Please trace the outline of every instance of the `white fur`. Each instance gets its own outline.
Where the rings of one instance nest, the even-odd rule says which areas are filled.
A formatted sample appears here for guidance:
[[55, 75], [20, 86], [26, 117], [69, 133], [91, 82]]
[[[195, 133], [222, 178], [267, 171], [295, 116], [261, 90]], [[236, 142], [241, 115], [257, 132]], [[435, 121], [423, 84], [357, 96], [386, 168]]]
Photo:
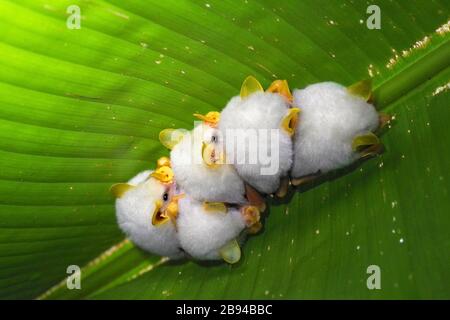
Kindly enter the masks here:
[[[228, 164], [221, 165], [216, 168], [210, 168], [203, 162], [202, 155], [202, 145], [204, 141], [210, 142], [213, 135], [218, 136], [219, 131], [204, 124], [200, 124], [192, 131], [185, 135], [181, 141], [175, 146], [171, 152], [171, 164], [178, 184], [185, 192], [195, 199], [202, 201], [218, 202], [237, 203], [245, 203], [245, 189], [243, 180], [241, 179], [233, 166]], [[222, 148], [220, 140], [217, 141], [217, 151]]]
[[[280, 94], [257, 92], [243, 99], [238, 96], [232, 98], [221, 113], [221, 117], [219, 127], [225, 140], [227, 137], [227, 130], [232, 129], [240, 129], [249, 130], [240, 137], [241, 141], [246, 141], [244, 146], [241, 144], [234, 144], [233, 150], [230, 150], [229, 143], [226, 144], [227, 148], [227, 156], [234, 164], [240, 176], [251, 185], [261, 192], [270, 194], [275, 192], [278, 188], [280, 183], [280, 178], [287, 175], [291, 167], [293, 159], [293, 145], [291, 137], [281, 128], [281, 124], [284, 117], [288, 115], [289, 108], [288, 104]], [[265, 154], [273, 158], [279, 163], [270, 174], [262, 173], [261, 168], [270, 166], [266, 163], [262, 163], [258, 154], [256, 163], [249, 164], [249, 159], [262, 151]], [[250, 145], [247, 139], [256, 133], [258, 137], [256, 149]], [[278, 141], [270, 141], [270, 129], [278, 130], [279, 134]], [[279, 152], [278, 156], [271, 153], [271, 143], [278, 142], [279, 148]], [[268, 137], [267, 142], [264, 146], [259, 138], [264, 135]], [[238, 152], [241, 147], [245, 147], [245, 152]], [[257, 131], [261, 129], [265, 129], [265, 131]]]
[[229, 208], [227, 213], [204, 211], [202, 203], [185, 196], [184, 198], [179, 201], [179, 213], [177, 221], [178, 236], [183, 249], [191, 256], [196, 259], [203, 260], [217, 260], [222, 259], [219, 254], [219, 249], [221, 248], [231, 240], [238, 238], [246, 226], [243, 218], [239, 209], [233, 208]]
[[129, 181], [128, 183], [137, 187], [128, 191], [120, 198], [116, 200], [116, 213], [118, 224], [121, 229], [133, 243], [145, 250], [158, 255], [167, 256], [174, 259], [183, 257], [184, 255], [177, 237], [175, 228], [173, 223], [169, 221], [159, 226], [153, 226], [152, 221], [152, 217], [155, 207], [155, 201], [161, 199], [167, 188], [157, 180], [153, 178], [149, 178], [151, 171], [145, 171], [140, 173]]
[[301, 109], [299, 121], [294, 140], [294, 161], [291, 176], [296, 178], [319, 172], [323, 173], [349, 165], [358, 158], [358, 154], [352, 150], [351, 144], [354, 137], [375, 130], [379, 124], [378, 115], [373, 105], [356, 96], [349, 94], [344, 86], [331, 82], [324, 82], [311, 85], [302, 90], [293, 90], [294, 104]]

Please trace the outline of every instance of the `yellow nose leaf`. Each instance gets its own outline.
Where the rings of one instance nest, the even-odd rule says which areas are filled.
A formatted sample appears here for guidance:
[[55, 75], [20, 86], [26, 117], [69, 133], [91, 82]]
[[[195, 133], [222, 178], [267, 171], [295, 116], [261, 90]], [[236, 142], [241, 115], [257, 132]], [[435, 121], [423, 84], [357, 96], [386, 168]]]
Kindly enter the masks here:
[[152, 224], [155, 226], [159, 226], [168, 221], [170, 219], [165, 214], [160, 211], [161, 207], [162, 207], [163, 203], [161, 200], [157, 200], [155, 203], [155, 208], [152, 214]]
[[244, 98], [256, 92], [263, 92], [264, 90], [262, 86], [255, 77], [251, 76], [248, 76], [244, 81], [241, 87], [240, 96], [242, 98]]
[[170, 202], [165, 211], [165, 215], [170, 218], [172, 219], [176, 219], [178, 215], [178, 205], [177, 201], [174, 201]]
[[202, 148], [202, 158], [204, 162], [209, 168], [213, 169], [224, 163], [223, 159], [219, 158], [216, 153], [215, 146], [212, 144], [208, 144], [204, 142], [203, 141]]

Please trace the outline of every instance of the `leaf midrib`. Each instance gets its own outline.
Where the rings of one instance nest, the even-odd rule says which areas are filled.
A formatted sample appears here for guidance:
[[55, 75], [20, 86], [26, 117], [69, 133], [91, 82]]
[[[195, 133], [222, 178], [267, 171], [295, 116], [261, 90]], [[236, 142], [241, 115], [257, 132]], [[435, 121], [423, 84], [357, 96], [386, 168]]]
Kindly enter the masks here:
[[413, 62], [409, 64], [376, 87], [374, 91], [375, 99], [378, 108], [384, 109], [393, 104], [398, 100], [414, 91], [419, 86], [423, 83], [432, 78], [448, 67], [450, 64], [450, 41], [447, 40], [430, 50], [425, 54]]

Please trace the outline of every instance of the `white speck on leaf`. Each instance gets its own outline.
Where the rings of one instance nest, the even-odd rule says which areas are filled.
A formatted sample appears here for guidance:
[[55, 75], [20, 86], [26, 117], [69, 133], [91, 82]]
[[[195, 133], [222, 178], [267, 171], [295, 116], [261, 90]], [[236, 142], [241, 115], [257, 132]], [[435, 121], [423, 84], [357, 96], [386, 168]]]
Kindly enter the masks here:
[[450, 82], [447, 83], [447, 84], [437, 87], [432, 94], [432, 96], [435, 96], [447, 91], [448, 90], [450, 90]]

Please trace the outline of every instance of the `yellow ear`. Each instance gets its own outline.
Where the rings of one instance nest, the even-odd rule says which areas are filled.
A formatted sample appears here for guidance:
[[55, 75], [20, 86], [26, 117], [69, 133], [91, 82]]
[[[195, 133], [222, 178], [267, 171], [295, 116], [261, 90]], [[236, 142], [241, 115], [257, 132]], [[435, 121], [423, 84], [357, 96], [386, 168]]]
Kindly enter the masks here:
[[358, 96], [362, 98], [366, 101], [367, 101], [371, 98], [372, 94], [372, 84], [371, 79], [367, 79], [358, 82], [348, 87], [347, 86], [347, 90], [350, 94]]
[[380, 140], [379, 139], [376, 135], [371, 132], [368, 132], [368, 133], [357, 136], [352, 140], [352, 147], [353, 151], [358, 151], [362, 148], [365, 148], [371, 146], [380, 144]]
[[263, 88], [256, 78], [252, 76], [248, 76], [244, 81], [241, 87], [240, 96], [242, 98], [244, 98], [256, 92], [263, 92], [264, 90]]
[[159, 134], [159, 139], [162, 144], [167, 148], [171, 150], [175, 145], [181, 141], [184, 136], [184, 130], [170, 128], [162, 130]]
[[287, 80], [276, 80], [272, 82], [272, 83], [266, 91], [268, 92], [277, 93], [286, 98], [288, 102], [292, 102], [293, 101], [293, 97], [290, 91], [289, 86], [287, 82]]
[[235, 240], [231, 240], [231, 241], [221, 248], [219, 251], [220, 256], [222, 257], [224, 261], [230, 264], [234, 264], [238, 262], [240, 260], [241, 256], [241, 250], [239, 245], [237, 241]]
[[122, 197], [126, 192], [135, 187], [131, 185], [126, 183], [118, 183], [111, 186], [110, 189], [111, 194], [117, 199]]
[[299, 108], [290, 108], [287, 115], [283, 118], [281, 125], [281, 126], [289, 136], [293, 136], [295, 132], [298, 122], [298, 121], [300, 110]]

